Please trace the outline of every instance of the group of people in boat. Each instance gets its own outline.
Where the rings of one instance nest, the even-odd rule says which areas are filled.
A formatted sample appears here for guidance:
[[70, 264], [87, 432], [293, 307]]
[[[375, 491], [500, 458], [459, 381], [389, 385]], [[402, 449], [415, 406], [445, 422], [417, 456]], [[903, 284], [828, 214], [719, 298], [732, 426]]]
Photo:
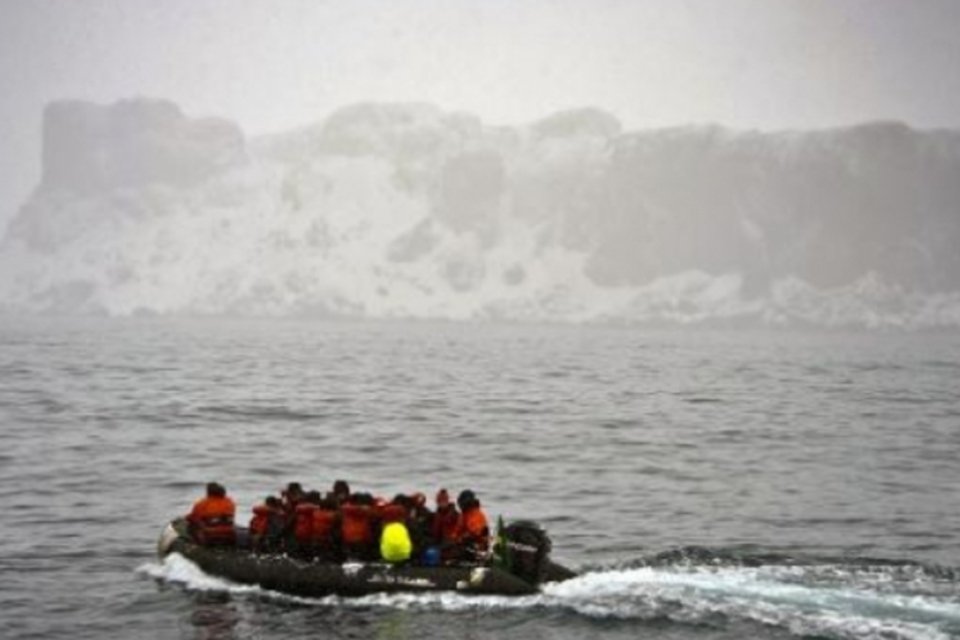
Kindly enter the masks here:
[[[362, 492], [352, 492], [346, 480], [336, 480], [330, 492], [305, 491], [299, 482], [290, 482], [279, 496], [271, 495], [254, 507], [248, 530], [250, 548], [258, 552], [281, 552], [307, 559], [341, 562], [346, 560], [400, 562], [414, 561], [428, 566], [481, 560], [489, 555], [490, 533], [488, 521], [474, 492], [468, 489], [460, 492], [455, 504], [446, 489], [440, 489], [435, 496], [435, 508], [431, 510], [423, 493], [397, 494], [391, 501]], [[196, 502], [186, 518], [189, 534], [198, 544], [212, 546], [233, 546], [241, 543], [235, 523], [236, 505], [223, 486], [215, 481], [206, 486], [206, 496]]]

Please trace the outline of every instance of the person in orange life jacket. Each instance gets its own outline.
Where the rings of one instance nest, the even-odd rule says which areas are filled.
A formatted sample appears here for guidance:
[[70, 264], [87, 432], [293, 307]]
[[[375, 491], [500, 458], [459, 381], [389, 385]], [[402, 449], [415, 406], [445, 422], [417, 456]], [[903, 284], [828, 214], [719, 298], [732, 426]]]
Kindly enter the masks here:
[[314, 555], [325, 560], [339, 560], [338, 546], [339, 538], [339, 516], [336, 501], [330, 498], [325, 498], [319, 502], [318, 507], [313, 511], [310, 538], [311, 547]]
[[339, 479], [333, 483], [332, 492], [327, 496], [333, 498], [338, 506], [346, 502], [349, 498], [351, 494], [349, 485], [345, 480]]
[[426, 505], [426, 496], [421, 492], [417, 492], [411, 495], [411, 499], [413, 507], [418, 513], [424, 510], [429, 511]]
[[285, 489], [281, 491], [281, 497], [282, 503], [286, 516], [286, 521], [282, 536], [284, 545], [291, 549], [296, 548], [297, 544], [295, 539], [296, 509], [297, 505], [302, 501], [305, 494], [299, 482], [290, 482]]
[[206, 496], [195, 503], [191, 511], [187, 516], [188, 530], [192, 537], [199, 543], [205, 545], [233, 545], [236, 541], [236, 534], [234, 523], [236, 508], [234, 501], [226, 495], [226, 489], [215, 481], [206, 485]]
[[313, 526], [314, 514], [320, 507], [320, 496], [318, 492], [312, 491], [305, 494], [295, 507], [293, 530], [296, 551], [299, 555], [308, 556], [312, 555]]
[[488, 553], [490, 541], [490, 532], [487, 518], [481, 508], [480, 502], [472, 491], [468, 489], [461, 492], [457, 501], [461, 511], [458, 543], [464, 547], [468, 557], [476, 558]]
[[354, 493], [340, 508], [340, 516], [341, 520], [340, 531], [342, 550], [345, 556], [352, 559], [368, 560], [376, 558], [375, 540], [375, 528], [376, 514], [373, 507], [373, 498], [370, 494], [362, 493]]
[[274, 496], [268, 496], [263, 503], [253, 508], [253, 516], [249, 525], [252, 546], [256, 550], [272, 550], [278, 548], [286, 520], [286, 514], [280, 500]]
[[287, 486], [281, 493], [283, 507], [287, 512], [289, 516], [292, 516], [298, 503], [303, 500], [305, 493], [300, 482], [290, 482]]
[[456, 507], [451, 501], [447, 489], [441, 488], [436, 495], [436, 502], [437, 508], [431, 521], [430, 532], [430, 538], [431, 544], [439, 546], [442, 558], [445, 562], [454, 558], [459, 536], [460, 515]]

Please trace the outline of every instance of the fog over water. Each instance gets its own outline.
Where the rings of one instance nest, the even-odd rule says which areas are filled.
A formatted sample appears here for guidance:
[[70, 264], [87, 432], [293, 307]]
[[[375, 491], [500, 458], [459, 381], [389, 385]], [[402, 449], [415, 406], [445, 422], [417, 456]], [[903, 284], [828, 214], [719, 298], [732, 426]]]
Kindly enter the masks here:
[[899, 120], [917, 128], [958, 127], [960, 108], [960, 7], [950, 0], [730, 0], [720, 3], [704, 0], [482, 2], [477, 0], [411, 0], [401, 3], [368, 0], [346, 3], [282, 0], [277, 2], [94, 0], [82, 3], [9, 0], [0, 4], [0, 140], [0, 225], [12, 218], [40, 178], [41, 110], [52, 100], [79, 98], [104, 103], [142, 95], [170, 99], [194, 116], [220, 116], [236, 121], [249, 133], [280, 131], [321, 120], [340, 107], [359, 102], [429, 102], [451, 111], [466, 110], [493, 124], [523, 125], [562, 110], [590, 106], [610, 111], [630, 130], [711, 122], [737, 129], [817, 129], [877, 120]]

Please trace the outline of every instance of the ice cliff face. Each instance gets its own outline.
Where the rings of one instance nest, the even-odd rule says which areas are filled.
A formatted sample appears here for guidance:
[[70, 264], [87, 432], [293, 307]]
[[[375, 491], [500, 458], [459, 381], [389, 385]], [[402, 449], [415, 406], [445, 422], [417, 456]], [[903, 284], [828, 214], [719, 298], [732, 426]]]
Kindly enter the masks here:
[[707, 127], [625, 133], [615, 118], [593, 108], [562, 113], [525, 127], [497, 128], [466, 114], [448, 113], [427, 105], [356, 105], [300, 131], [247, 141], [236, 126], [222, 120], [190, 120], [170, 103], [137, 99], [106, 107], [74, 102], [52, 104], [45, 114], [43, 180], [0, 244], [0, 307], [13, 312], [249, 314], [322, 314], [383, 317], [501, 318], [522, 320], [699, 322], [712, 320], [827, 325], [960, 326], [960, 132], [919, 132], [894, 122], [812, 133], [738, 133]]

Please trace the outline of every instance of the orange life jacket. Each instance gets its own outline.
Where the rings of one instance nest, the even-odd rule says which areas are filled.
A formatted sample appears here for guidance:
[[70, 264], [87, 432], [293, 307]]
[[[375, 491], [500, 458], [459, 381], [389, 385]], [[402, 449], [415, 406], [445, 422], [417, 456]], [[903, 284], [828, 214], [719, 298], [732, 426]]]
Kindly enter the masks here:
[[319, 506], [315, 504], [302, 502], [296, 506], [295, 512], [294, 535], [297, 542], [305, 545], [311, 541], [313, 534], [313, 525], [314, 513], [319, 510]]
[[333, 535], [338, 513], [332, 510], [321, 508], [317, 508], [312, 514], [311, 539], [313, 543], [322, 547], [331, 547], [333, 544]]
[[489, 528], [487, 518], [479, 506], [465, 510], [461, 515], [460, 522], [460, 542], [465, 543], [472, 543], [479, 549], [485, 551], [489, 546]]
[[197, 539], [202, 543], [232, 543], [235, 539], [234, 518], [236, 509], [235, 504], [229, 497], [214, 497], [208, 496], [197, 501], [187, 517], [188, 522], [193, 526], [197, 534]]
[[404, 522], [407, 518], [407, 511], [401, 504], [389, 503], [379, 509], [379, 515], [382, 522], [384, 524], [395, 522]]
[[434, 539], [441, 544], [458, 542], [459, 537], [460, 515], [454, 506], [450, 505], [451, 506], [439, 508], [434, 515], [431, 527], [431, 534]]
[[250, 535], [257, 535], [261, 536], [266, 533], [268, 526], [271, 509], [265, 505], [258, 505], [253, 508], [253, 516], [250, 521], [249, 526]]
[[342, 520], [341, 525], [341, 538], [344, 545], [365, 545], [374, 543], [373, 526], [373, 512], [368, 506], [348, 503], [341, 507]]
[[249, 525], [250, 535], [262, 537], [268, 535], [277, 535], [283, 528], [286, 517], [285, 511], [281, 508], [267, 506], [266, 504], [260, 504], [253, 508], [253, 516], [250, 521]]

